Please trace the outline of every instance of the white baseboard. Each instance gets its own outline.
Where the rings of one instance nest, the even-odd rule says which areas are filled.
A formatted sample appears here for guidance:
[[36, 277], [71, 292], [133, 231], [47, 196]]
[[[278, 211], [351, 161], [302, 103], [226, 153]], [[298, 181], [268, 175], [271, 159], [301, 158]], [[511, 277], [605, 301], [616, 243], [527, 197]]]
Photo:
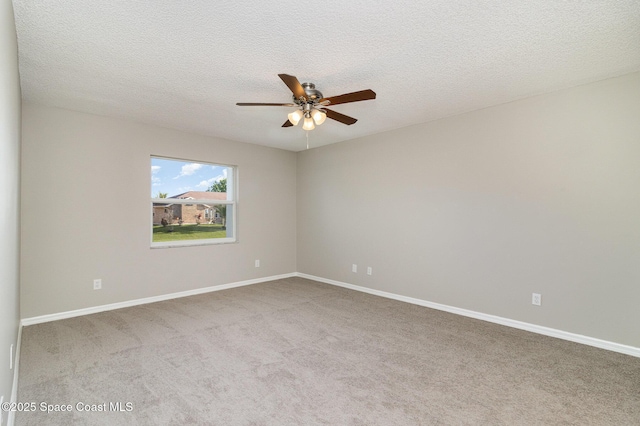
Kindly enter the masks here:
[[298, 277], [304, 278], [350, 289], [404, 302], [448, 312], [510, 327], [587, 345], [629, 355], [640, 358], [640, 348], [621, 344], [551, 328], [469, 310], [427, 301], [420, 299], [405, 296], [324, 278], [297, 272]]
[[[10, 400], [11, 403], [18, 403], [17, 399], [19, 376], [19, 370], [20, 354], [21, 344], [22, 328], [22, 324], [19, 324], [17, 340], [13, 366], [14, 370], [14, 374], [11, 393]], [[7, 426], [13, 426], [15, 422], [15, 411], [9, 411], [7, 418]]]
[[81, 316], [107, 311], [151, 303], [195, 295], [217, 291], [271, 281], [281, 279], [297, 276], [296, 273], [290, 273], [279, 275], [266, 277], [219, 285], [185, 291], [162, 295], [97, 306], [70, 311], [21, 319], [21, 325], [25, 326]]

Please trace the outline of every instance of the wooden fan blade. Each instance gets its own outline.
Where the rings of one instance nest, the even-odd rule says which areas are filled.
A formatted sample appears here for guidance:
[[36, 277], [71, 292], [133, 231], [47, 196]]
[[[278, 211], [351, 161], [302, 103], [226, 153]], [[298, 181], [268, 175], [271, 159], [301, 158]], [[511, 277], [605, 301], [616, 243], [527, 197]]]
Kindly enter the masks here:
[[357, 120], [357, 119], [351, 117], [337, 112], [332, 110], [326, 109], [323, 110], [326, 112], [327, 117], [345, 124], [347, 125], [351, 125], [358, 121]]
[[296, 106], [295, 104], [291, 103], [236, 103], [237, 106], [284, 106], [289, 107]]
[[[318, 103], [325, 105], [333, 105], [354, 102], [375, 99], [376, 97], [376, 93], [369, 89], [360, 91], [349, 93], [332, 97], [324, 98], [319, 100]], [[328, 100], [328, 104], [324, 103]]]
[[288, 120], [280, 127], [290, 127], [295, 126]]
[[295, 76], [284, 74], [278, 74], [278, 75], [291, 91], [297, 100], [298, 99], [307, 100], [307, 97], [303, 87]]

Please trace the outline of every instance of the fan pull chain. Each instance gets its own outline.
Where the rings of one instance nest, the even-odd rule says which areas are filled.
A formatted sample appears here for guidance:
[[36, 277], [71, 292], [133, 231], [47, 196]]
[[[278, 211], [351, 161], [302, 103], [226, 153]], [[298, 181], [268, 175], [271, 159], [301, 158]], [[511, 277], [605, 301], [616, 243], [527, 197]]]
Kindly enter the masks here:
[[306, 131], [306, 136], [307, 144], [306, 148], [308, 151], [309, 147], [309, 131]]

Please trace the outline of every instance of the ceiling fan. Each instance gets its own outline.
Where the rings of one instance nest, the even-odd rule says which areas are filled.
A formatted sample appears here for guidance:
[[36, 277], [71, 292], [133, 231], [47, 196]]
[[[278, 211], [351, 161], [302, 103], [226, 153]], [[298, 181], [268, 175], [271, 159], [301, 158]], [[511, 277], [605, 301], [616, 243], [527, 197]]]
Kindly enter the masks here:
[[303, 130], [312, 130], [315, 126], [323, 123], [327, 117], [350, 126], [358, 120], [325, 107], [329, 106], [367, 100], [376, 99], [376, 93], [369, 89], [325, 98], [321, 92], [316, 89], [313, 83], [300, 83], [295, 76], [284, 74], [277, 74], [293, 93], [293, 99], [292, 103], [237, 103], [238, 106], [274, 106], [297, 107], [296, 111], [288, 114], [288, 119], [281, 127], [291, 127], [297, 125], [300, 120], [304, 118], [303, 125]]

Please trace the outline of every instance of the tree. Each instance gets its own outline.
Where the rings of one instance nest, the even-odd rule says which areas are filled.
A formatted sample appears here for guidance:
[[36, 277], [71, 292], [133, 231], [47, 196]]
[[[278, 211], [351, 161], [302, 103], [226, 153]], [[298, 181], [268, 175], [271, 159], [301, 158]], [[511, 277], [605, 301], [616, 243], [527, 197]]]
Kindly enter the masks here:
[[227, 191], [227, 178], [223, 178], [213, 183], [212, 186], [207, 189], [208, 192], [222, 192], [226, 193]]
[[[224, 178], [214, 182], [211, 187], [206, 191], [210, 192], [222, 192], [227, 193], [227, 178]], [[226, 230], [226, 217], [227, 205], [217, 205], [213, 207], [222, 219], [222, 228]]]
[[226, 229], [226, 215], [227, 205], [215, 205], [214, 207], [216, 211], [220, 216], [222, 221], [222, 229]]
[[165, 193], [159, 192], [156, 198], [167, 198], [168, 194], [169, 193]]

